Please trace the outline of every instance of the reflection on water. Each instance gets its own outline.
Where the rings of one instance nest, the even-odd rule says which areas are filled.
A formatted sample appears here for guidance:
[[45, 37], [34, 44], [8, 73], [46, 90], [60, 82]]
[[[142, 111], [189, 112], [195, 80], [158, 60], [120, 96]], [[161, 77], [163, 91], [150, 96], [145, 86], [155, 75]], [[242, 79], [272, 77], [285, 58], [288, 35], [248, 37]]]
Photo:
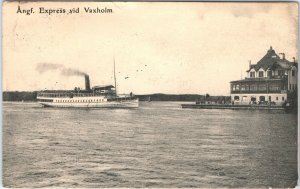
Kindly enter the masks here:
[[4, 138], [3, 177], [4, 187], [48, 187], [52, 186], [67, 187], [243, 187], [292, 187], [296, 185], [297, 175], [297, 115], [279, 111], [219, 110], [181, 109], [179, 103], [169, 102], [141, 102], [139, 109], [60, 109], [42, 108], [33, 103], [4, 103], [3, 128]]

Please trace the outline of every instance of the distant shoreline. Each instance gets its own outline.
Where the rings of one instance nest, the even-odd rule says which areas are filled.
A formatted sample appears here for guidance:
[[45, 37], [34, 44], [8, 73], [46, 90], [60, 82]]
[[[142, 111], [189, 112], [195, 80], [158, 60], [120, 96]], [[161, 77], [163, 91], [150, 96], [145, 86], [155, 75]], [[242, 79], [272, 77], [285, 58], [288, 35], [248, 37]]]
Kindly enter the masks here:
[[[194, 102], [197, 100], [202, 100], [208, 97], [206, 95], [192, 94], [169, 94], [157, 93], [155, 94], [154, 94], [134, 95], [139, 98], [140, 101], [149, 101], [149, 97], [150, 97], [151, 101], [185, 101]], [[4, 91], [3, 94], [3, 101], [7, 101], [14, 102], [21, 101], [36, 102], [37, 91]], [[210, 101], [211, 100], [216, 100], [223, 99], [230, 100], [230, 96], [209, 96]]]

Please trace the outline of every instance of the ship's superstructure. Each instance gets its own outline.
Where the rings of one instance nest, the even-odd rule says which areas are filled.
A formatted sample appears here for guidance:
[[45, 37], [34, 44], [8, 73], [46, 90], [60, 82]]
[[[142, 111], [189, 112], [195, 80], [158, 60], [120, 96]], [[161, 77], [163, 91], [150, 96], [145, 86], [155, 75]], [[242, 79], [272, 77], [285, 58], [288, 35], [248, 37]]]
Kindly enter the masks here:
[[294, 57], [293, 62], [288, 61], [285, 57], [285, 53], [280, 53], [282, 57], [275, 53], [271, 46], [266, 55], [256, 64], [249, 63], [249, 68], [247, 71], [247, 77], [244, 79], [235, 81], [231, 81], [231, 101], [235, 104], [262, 104], [279, 105], [283, 105], [288, 99], [288, 94], [293, 92], [297, 90], [297, 64]]

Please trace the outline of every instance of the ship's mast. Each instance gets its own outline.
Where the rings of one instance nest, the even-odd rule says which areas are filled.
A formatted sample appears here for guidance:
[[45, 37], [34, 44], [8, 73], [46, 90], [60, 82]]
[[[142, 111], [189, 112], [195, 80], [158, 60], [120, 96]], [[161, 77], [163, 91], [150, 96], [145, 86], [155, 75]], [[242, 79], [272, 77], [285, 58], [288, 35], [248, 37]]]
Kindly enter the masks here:
[[116, 80], [115, 67], [115, 58], [114, 61], [114, 75], [115, 89], [115, 93], [117, 96], [117, 87]]

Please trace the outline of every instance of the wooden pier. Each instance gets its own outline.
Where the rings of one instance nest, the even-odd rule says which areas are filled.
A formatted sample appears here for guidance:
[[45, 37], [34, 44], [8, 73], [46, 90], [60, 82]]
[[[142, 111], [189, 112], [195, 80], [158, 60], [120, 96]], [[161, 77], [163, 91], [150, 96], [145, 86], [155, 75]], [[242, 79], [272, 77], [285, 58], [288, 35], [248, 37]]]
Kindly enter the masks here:
[[270, 110], [285, 110], [286, 108], [282, 106], [268, 105], [241, 105], [223, 104], [181, 104], [182, 109], [183, 108], [198, 109], [233, 109], [237, 110], [242, 109], [253, 109]]

